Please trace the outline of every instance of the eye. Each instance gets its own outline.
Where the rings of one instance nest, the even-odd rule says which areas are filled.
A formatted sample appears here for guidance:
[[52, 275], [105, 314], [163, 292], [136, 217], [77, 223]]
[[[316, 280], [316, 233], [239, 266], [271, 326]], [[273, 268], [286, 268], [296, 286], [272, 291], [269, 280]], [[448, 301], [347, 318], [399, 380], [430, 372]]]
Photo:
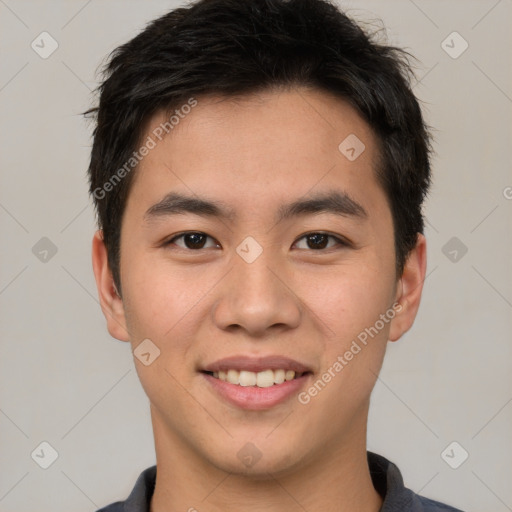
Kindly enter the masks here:
[[[195, 250], [212, 247], [217, 247], [220, 245], [214, 241], [213, 245], [207, 246], [206, 243], [207, 239], [214, 240], [213, 238], [201, 232], [186, 232], [173, 237], [173, 238], [165, 242], [165, 246], [169, 245], [174, 244], [184, 249], [188, 249]], [[177, 243], [178, 240], [182, 240], [182, 243]]]
[[[221, 246], [210, 236], [202, 232], [191, 232], [193, 231], [179, 234], [165, 242], [163, 246], [175, 245], [183, 249], [196, 250], [219, 247]], [[350, 245], [348, 242], [336, 236], [320, 232], [313, 232], [302, 236], [294, 245], [300, 249], [312, 249], [316, 251], [327, 249], [337, 246], [346, 247]], [[207, 240], [211, 241], [209, 246]], [[301, 240], [304, 240], [301, 247]]]
[[[331, 248], [336, 245], [341, 246], [349, 246], [349, 243], [342, 239], [333, 235], [327, 233], [317, 232], [309, 233], [301, 237], [299, 240], [305, 240], [306, 247], [297, 247], [300, 249], [308, 249], [320, 250], [328, 248]], [[329, 245], [329, 239], [330, 239], [336, 242], [333, 244]], [[299, 242], [296, 242], [297, 245]]]

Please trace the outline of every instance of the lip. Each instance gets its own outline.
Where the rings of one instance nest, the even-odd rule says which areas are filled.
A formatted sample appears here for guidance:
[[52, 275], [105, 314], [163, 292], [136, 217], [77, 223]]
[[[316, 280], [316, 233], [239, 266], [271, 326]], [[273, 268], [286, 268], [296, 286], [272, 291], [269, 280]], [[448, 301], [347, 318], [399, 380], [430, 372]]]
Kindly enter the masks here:
[[[251, 357], [240, 355], [220, 359], [200, 369], [202, 377], [206, 380], [216, 394], [229, 403], [239, 408], [250, 410], [262, 410], [269, 409], [287, 400], [300, 392], [313, 373], [311, 368], [300, 362], [287, 357], [278, 355]], [[297, 374], [302, 374], [301, 376], [285, 382], [268, 387], [262, 388], [255, 386], [243, 386], [232, 384], [214, 377], [210, 373], [229, 370], [231, 369], [250, 371], [255, 373], [269, 369], [274, 370], [280, 369], [287, 370], [293, 370]]]
[[200, 373], [212, 387], [215, 392], [223, 399], [229, 403], [239, 408], [255, 411], [269, 409], [279, 404], [284, 402], [293, 396], [297, 395], [306, 384], [312, 374], [306, 373], [299, 377], [279, 384], [264, 388], [260, 388], [256, 386], [243, 386], [232, 384], [214, 377], [208, 373]]
[[226, 371], [230, 369], [242, 370], [256, 372], [264, 371], [268, 369], [277, 370], [277, 369], [292, 370], [298, 373], [312, 372], [311, 368], [302, 363], [287, 357], [277, 355], [253, 357], [240, 355], [224, 358], [216, 361], [200, 369], [205, 372], [211, 372]]

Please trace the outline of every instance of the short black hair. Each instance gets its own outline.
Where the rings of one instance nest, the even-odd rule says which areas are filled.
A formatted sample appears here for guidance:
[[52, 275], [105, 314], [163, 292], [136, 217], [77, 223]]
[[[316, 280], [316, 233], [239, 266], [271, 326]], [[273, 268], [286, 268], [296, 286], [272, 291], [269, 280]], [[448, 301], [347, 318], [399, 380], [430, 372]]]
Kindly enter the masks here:
[[120, 294], [120, 236], [122, 219], [136, 164], [133, 156], [142, 139], [146, 125], [155, 114], [164, 111], [168, 113], [195, 98], [208, 95], [241, 96], [259, 92], [301, 87], [311, 88], [333, 94], [351, 105], [369, 125], [378, 140], [379, 159], [375, 175], [386, 193], [393, 219], [397, 274], [401, 275], [407, 256], [416, 243], [418, 233], [423, 233], [422, 205], [430, 184], [431, 137], [411, 85], [413, 73], [408, 51], [381, 43], [328, 0], [201, 0], [171, 11], [148, 24], [136, 37], [112, 51], [103, 69], [103, 80], [98, 87], [99, 104], [83, 114], [94, 116], [96, 121], [88, 175], [99, 227], [102, 231], [115, 286]]

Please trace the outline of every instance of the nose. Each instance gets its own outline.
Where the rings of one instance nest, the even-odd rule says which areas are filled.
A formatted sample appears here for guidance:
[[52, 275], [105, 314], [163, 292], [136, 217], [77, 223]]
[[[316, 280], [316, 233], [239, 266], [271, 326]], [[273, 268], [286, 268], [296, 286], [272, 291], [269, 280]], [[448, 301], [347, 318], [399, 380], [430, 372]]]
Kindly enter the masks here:
[[219, 296], [212, 309], [213, 321], [220, 329], [234, 331], [238, 329], [243, 330], [251, 336], [258, 337], [266, 335], [270, 330], [295, 328], [299, 325], [301, 318], [300, 300], [295, 294], [289, 277], [290, 273], [285, 273], [284, 268], [264, 252], [254, 261], [249, 263], [236, 254], [234, 258], [234, 266], [222, 282], [222, 286], [218, 287]]

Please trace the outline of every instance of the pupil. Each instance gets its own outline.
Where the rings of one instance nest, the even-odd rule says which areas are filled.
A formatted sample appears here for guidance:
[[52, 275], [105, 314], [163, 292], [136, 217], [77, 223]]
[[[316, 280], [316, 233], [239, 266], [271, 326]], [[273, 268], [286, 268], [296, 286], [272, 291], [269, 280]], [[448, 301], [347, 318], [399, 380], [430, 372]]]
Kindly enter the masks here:
[[[205, 235], [198, 233], [192, 233], [185, 236], [186, 245], [190, 248], [203, 248], [205, 241]], [[328, 236], [324, 234], [314, 234], [308, 236], [308, 244], [310, 248], [319, 249], [325, 248], [327, 244]]]
[[316, 247], [311, 247], [311, 245], [310, 244], [310, 248], [323, 248], [327, 245], [327, 235], [323, 234], [314, 234], [308, 236], [308, 246], [311, 241], [314, 246]]
[[188, 234], [185, 236], [185, 240], [187, 247], [192, 248], [201, 248], [203, 247], [205, 242], [204, 237], [205, 239], [204, 235], [197, 233], [191, 233], [193, 234]]

